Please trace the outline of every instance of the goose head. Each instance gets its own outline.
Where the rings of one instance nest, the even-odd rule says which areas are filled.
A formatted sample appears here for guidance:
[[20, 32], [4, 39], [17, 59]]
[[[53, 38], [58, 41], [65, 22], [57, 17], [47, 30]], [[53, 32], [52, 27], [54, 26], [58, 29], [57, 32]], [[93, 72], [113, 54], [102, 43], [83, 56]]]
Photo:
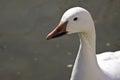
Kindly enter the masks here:
[[68, 9], [63, 15], [60, 21], [60, 22], [54, 30], [48, 34], [46, 38], [47, 40], [58, 37], [62, 36], [66, 34], [79, 33], [85, 33], [89, 32], [92, 28], [91, 26], [93, 25], [93, 21], [91, 16], [89, 12], [83, 8], [79, 7], [73, 7], [75, 8]]

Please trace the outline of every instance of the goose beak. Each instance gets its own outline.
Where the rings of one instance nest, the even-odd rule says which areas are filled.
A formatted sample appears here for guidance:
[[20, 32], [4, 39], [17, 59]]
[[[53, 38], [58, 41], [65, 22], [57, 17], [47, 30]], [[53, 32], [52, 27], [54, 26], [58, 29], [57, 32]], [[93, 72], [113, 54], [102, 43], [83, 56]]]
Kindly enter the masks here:
[[62, 36], [66, 34], [67, 34], [66, 27], [68, 22], [67, 21], [65, 22], [60, 22], [55, 29], [46, 36], [47, 41], [48, 40], [51, 39]]

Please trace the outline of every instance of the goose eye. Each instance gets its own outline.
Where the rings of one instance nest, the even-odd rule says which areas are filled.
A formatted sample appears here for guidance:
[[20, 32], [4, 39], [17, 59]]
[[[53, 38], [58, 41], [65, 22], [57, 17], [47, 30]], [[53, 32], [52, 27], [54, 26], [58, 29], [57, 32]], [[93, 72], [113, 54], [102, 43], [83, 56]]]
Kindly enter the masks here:
[[73, 21], [77, 21], [78, 19], [76, 16], [73, 20]]

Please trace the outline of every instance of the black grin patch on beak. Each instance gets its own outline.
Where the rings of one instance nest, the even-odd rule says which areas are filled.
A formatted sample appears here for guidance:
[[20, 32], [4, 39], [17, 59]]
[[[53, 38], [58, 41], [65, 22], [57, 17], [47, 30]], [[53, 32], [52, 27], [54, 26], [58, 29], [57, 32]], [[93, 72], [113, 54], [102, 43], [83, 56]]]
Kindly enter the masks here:
[[60, 32], [56, 34], [51, 38], [57, 38], [66, 34], [68, 33], [66, 32]]

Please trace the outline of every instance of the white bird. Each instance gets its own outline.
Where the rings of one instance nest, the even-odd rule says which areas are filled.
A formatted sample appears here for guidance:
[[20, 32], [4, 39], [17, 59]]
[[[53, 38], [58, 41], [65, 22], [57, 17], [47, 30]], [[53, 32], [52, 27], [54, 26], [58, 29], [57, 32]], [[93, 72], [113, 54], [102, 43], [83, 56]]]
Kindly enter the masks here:
[[66, 11], [63, 15], [61, 19], [59, 24], [58, 25], [52, 32], [48, 34], [46, 38], [47, 40], [50, 39], [61, 36], [67, 34], [78, 33], [80, 38], [80, 42], [81, 44], [79, 48], [79, 49], [75, 62], [71, 76], [70, 80], [120, 80], [120, 51], [112, 52], [107, 52], [97, 55], [96, 54], [96, 36], [94, 24], [93, 20], [90, 14], [86, 9], [79, 7], [75, 7]]

